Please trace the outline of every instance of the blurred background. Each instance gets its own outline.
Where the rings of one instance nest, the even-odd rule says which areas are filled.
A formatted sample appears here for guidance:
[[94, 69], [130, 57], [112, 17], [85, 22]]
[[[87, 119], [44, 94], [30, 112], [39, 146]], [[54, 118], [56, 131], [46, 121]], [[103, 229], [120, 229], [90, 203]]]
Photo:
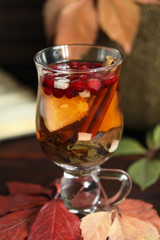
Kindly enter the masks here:
[[0, 68], [10, 73], [15, 77], [21, 82], [29, 86], [36, 88], [37, 83], [35, 79], [36, 79], [36, 73], [33, 61], [33, 57], [36, 52], [42, 49], [45, 45], [45, 39], [43, 27], [42, 14], [42, 7], [44, 0], [17, 0], [13, 1], [7, 0], [0, 0], [0, 30], [1, 34], [0, 41]]
[[37, 51], [38, 51], [45, 47], [45, 40], [42, 16], [42, 10], [43, 0], [17, 0], [13, 1], [7, 0], [1, 0], [0, 3], [0, 55], [0, 116], [1, 114], [0, 123], [0, 140], [3, 140], [14, 137], [31, 134], [35, 132], [35, 125], [34, 121], [35, 115], [35, 104], [37, 84], [37, 76], [33, 58]]

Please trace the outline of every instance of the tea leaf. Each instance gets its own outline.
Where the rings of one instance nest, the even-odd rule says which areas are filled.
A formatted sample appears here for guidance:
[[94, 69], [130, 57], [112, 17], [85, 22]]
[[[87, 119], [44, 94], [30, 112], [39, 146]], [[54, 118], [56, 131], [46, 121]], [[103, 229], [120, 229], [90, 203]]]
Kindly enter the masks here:
[[140, 186], [141, 190], [145, 190], [148, 187], [153, 184], [158, 180], [159, 176], [159, 171], [157, 168], [157, 163], [144, 157], [137, 161], [131, 164], [128, 169], [128, 172], [132, 179], [136, 184]]
[[92, 44], [94, 43], [97, 36], [98, 26], [96, 12], [94, 5], [92, 0], [79, 0], [81, 1], [76, 1], [64, 7], [60, 14], [58, 20], [57, 18], [56, 30], [55, 41], [55, 45], [68, 44], [76, 44], [76, 43], [80, 44], [85, 43]]
[[137, 141], [133, 139], [129, 138], [122, 138], [119, 144], [118, 148], [115, 153], [114, 156], [125, 155], [129, 155], [140, 154], [144, 155], [146, 153], [146, 149]]
[[132, 45], [135, 38], [136, 34], [137, 33], [140, 20], [140, 9], [138, 5], [134, 1], [124, 0], [118, 1], [120, 0], [99, 0], [98, 2], [99, 22], [102, 29], [113, 41], [115, 41], [121, 45], [124, 49], [126, 53], [130, 53], [131, 51]]

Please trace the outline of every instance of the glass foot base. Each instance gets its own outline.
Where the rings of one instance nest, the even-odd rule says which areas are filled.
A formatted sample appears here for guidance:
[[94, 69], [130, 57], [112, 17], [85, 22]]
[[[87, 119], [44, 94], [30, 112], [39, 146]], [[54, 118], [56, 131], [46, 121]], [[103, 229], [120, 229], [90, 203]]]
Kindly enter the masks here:
[[[89, 172], [86, 174], [79, 174], [72, 172], [68, 172], [64, 171], [63, 177], [61, 181], [61, 196], [67, 209], [73, 213], [78, 214], [85, 215], [97, 211], [109, 211], [115, 206], [127, 197], [131, 189], [132, 183], [130, 178], [127, 173], [121, 170], [115, 169], [105, 169], [97, 168], [93, 171]], [[99, 178], [114, 180], [117, 180], [121, 182], [121, 186], [119, 190], [115, 195], [108, 199], [102, 186], [99, 180]]]

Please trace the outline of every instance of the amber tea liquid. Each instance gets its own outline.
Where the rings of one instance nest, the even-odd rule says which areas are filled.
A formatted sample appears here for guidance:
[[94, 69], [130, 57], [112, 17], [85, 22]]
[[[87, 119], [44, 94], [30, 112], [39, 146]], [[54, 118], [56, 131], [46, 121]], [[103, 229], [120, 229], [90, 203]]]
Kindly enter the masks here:
[[[79, 168], [90, 167], [98, 165], [104, 162], [116, 149], [120, 140], [123, 128], [123, 116], [121, 108], [121, 103], [119, 87], [119, 74], [120, 68], [103, 72], [94, 71], [102, 66], [102, 63], [101, 63], [71, 61], [50, 66], [54, 71], [44, 70], [39, 78], [40, 83], [39, 84], [37, 104], [37, 138], [46, 154], [48, 155], [51, 160], [61, 166], [66, 165], [71, 167], [73, 166]], [[57, 70], [71, 70], [71, 74], [63, 74]]]

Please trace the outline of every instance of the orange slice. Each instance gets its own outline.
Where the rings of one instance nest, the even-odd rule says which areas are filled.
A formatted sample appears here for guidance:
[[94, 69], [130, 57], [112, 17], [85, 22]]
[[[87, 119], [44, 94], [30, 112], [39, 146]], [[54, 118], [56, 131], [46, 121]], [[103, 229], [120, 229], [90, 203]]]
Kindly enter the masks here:
[[42, 116], [44, 120], [45, 124], [47, 128], [50, 132], [57, 130], [66, 126], [69, 125], [74, 122], [79, 121], [86, 115], [89, 109], [89, 107], [86, 99], [79, 96], [69, 99], [68, 98], [64, 96], [61, 98], [57, 98], [53, 96], [51, 96], [43, 95], [41, 99], [40, 108], [40, 113]]

